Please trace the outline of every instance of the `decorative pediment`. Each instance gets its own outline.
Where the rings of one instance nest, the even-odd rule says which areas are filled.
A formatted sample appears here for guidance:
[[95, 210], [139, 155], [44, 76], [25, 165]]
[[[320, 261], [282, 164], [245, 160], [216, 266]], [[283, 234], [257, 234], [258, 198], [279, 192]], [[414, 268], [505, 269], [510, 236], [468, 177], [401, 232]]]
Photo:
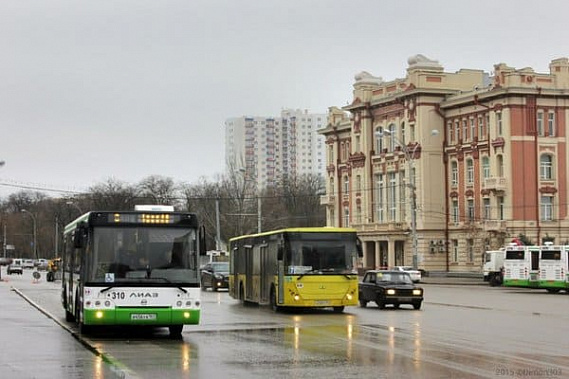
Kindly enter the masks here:
[[366, 158], [365, 154], [361, 152], [357, 152], [355, 153], [350, 155], [349, 160], [349, 161], [354, 168], [364, 167]]
[[449, 197], [453, 198], [457, 198], [458, 196], [458, 192], [456, 191], [451, 191], [449, 195]]
[[491, 141], [491, 143], [494, 148], [495, 149], [500, 148], [498, 147], [503, 148], [505, 145], [505, 140], [503, 137], [499, 137], [495, 139]]

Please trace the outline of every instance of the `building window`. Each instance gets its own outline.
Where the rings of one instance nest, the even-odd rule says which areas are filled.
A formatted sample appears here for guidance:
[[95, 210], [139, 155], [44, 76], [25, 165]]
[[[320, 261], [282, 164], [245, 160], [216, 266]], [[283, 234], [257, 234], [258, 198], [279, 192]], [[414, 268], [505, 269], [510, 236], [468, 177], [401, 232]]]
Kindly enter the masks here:
[[376, 141], [376, 154], [380, 154], [383, 150], [384, 146], [383, 145], [383, 129], [384, 128], [380, 127], [378, 128], [377, 128], [375, 133]]
[[452, 220], [455, 225], [459, 223], [459, 207], [458, 200], [454, 199], [453, 201], [452, 199]]
[[349, 176], [347, 175], [345, 176], [344, 177], [344, 194], [349, 194]]
[[541, 196], [541, 220], [544, 221], [552, 221], [553, 219], [553, 197], [551, 196]]
[[390, 124], [389, 127], [389, 151], [393, 151], [395, 150], [396, 142], [396, 128], [395, 124]]
[[474, 260], [474, 243], [473, 239], [468, 239], [466, 240], [467, 248], [467, 258], [468, 262], [473, 262]]
[[457, 187], [458, 185], [458, 164], [456, 161], [452, 161], [451, 164], [451, 186], [453, 187]]
[[460, 142], [462, 138], [461, 139], [460, 130], [460, 125], [458, 120], [456, 121], [455, 122], [455, 130], [456, 134], [457, 142]]
[[377, 222], [379, 223], [383, 223], [384, 221], [384, 213], [383, 211], [384, 205], [383, 201], [384, 197], [384, 176], [381, 174], [377, 175], [376, 174], [377, 191], [376, 210], [376, 214]]
[[395, 173], [389, 173], [389, 183], [387, 203], [389, 212], [389, 222], [396, 221], [397, 201], [396, 197], [397, 195], [397, 186], [396, 177]]
[[348, 227], [350, 226], [350, 212], [348, 207], [345, 207], [344, 210], [343, 222], [343, 226]]
[[463, 141], [465, 142], [469, 140], [470, 138], [468, 135], [468, 127], [467, 120], [462, 120], [462, 131]]
[[498, 136], [502, 136], [503, 132], [502, 114], [499, 112], [497, 112], [496, 115], [496, 131]]
[[474, 199], [467, 199], [467, 216], [469, 221], [474, 221], [475, 216], [474, 205]]
[[356, 223], [362, 223], [362, 210], [361, 205], [358, 205], [356, 209]]
[[401, 128], [401, 141], [403, 144], [404, 146], [406, 143], [406, 135], [405, 124], [403, 121], [401, 124], [400, 130]]
[[503, 156], [501, 155], [497, 155], [496, 158], [497, 169], [498, 177], [504, 177], [504, 165]]
[[455, 143], [454, 142], [454, 130], [452, 126], [452, 122], [450, 122], [447, 124], [448, 134], [448, 138], [449, 144]]
[[355, 136], [354, 152], [360, 152], [360, 136], [358, 135]]
[[504, 210], [504, 197], [500, 196], [498, 198], [497, 196], [498, 212], [498, 218], [499, 220], [503, 220], [505, 219]]
[[474, 118], [470, 118], [470, 137], [473, 141], [475, 139], [476, 133], [476, 129], [475, 120]]
[[491, 214], [490, 199], [488, 198], [484, 198], [483, 201], [483, 209], [484, 219], [486, 220], [490, 220], [491, 218]]
[[548, 154], [543, 154], [540, 158], [540, 178], [543, 180], [551, 180], [553, 176], [552, 175], [552, 156]]
[[552, 137], [556, 135], [555, 117], [555, 113], [553, 112], [549, 112], [548, 117], [548, 136]]
[[485, 140], [485, 134], [484, 120], [482, 116], [478, 116], [478, 139], [481, 140]]
[[482, 159], [482, 175], [484, 179], [489, 178], [490, 176], [490, 164], [489, 157], [485, 156]]
[[459, 259], [458, 240], [455, 239], [451, 240], [452, 258], [453, 262], [458, 262], [459, 260]]
[[468, 185], [472, 185], [474, 182], [474, 164], [472, 159], [467, 159], [466, 164], [467, 167], [466, 168], [467, 183]]
[[538, 136], [543, 136], [544, 134], [544, 119], [543, 121], [544, 115], [541, 111], [537, 113], [537, 123], [536, 128], [537, 126], [537, 132]]

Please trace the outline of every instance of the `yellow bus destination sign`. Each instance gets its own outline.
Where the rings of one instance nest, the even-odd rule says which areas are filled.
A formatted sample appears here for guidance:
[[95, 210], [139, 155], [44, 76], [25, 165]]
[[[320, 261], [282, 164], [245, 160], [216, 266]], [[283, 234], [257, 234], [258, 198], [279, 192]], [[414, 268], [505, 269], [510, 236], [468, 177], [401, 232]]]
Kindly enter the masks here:
[[162, 213], [140, 213], [136, 214], [130, 213], [114, 213], [109, 215], [109, 222], [118, 223], [127, 223], [166, 224], [171, 224], [179, 222], [181, 219], [181, 215]]

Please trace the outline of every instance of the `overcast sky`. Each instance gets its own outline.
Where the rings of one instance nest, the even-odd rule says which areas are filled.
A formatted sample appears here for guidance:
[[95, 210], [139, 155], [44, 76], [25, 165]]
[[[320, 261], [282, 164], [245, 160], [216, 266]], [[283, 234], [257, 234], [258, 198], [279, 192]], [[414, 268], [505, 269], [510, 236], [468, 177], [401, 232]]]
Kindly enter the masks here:
[[351, 98], [354, 75], [363, 70], [387, 80], [405, 77], [408, 57], [420, 53], [439, 62], [449, 72], [470, 68], [491, 72], [495, 63], [503, 62], [517, 68], [532, 67], [539, 72], [548, 72], [551, 59], [569, 56], [567, 17], [569, 1], [485, 1], [441, 1], [231, 0], [0, 0], [0, 159], [7, 162], [0, 172], [0, 196], [19, 191], [18, 185], [83, 190], [112, 178], [133, 184], [151, 175], [169, 176], [177, 182], [196, 183], [202, 176], [213, 180], [224, 168], [224, 120], [243, 115], [278, 116], [282, 108], [299, 108], [322, 114], [331, 106], [344, 106]]

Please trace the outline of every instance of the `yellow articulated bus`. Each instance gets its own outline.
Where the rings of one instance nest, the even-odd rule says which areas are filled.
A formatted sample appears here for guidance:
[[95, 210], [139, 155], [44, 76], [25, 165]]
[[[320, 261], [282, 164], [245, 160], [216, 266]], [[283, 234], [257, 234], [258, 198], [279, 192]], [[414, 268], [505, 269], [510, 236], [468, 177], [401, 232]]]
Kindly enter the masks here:
[[325, 227], [304, 227], [284, 229], [232, 238], [230, 244], [229, 292], [232, 297], [243, 302], [269, 304], [276, 311], [286, 307], [305, 308], [322, 308], [331, 307], [337, 313], [343, 312], [345, 306], [358, 305], [358, 288], [357, 261], [362, 255], [361, 244], [354, 229]]

